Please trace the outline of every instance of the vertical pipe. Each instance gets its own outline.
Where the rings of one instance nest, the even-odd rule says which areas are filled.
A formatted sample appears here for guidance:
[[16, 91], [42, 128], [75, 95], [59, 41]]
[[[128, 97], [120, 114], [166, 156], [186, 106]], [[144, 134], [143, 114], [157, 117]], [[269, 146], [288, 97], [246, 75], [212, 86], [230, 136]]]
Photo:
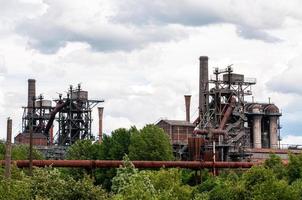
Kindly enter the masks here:
[[279, 148], [278, 147], [278, 117], [276, 116], [271, 116], [270, 119], [270, 132], [269, 130], [270, 134], [270, 148], [275, 149]]
[[185, 99], [185, 103], [186, 113], [186, 121], [189, 122], [190, 122], [190, 107], [191, 99], [191, 95], [184, 95]]
[[27, 104], [28, 109], [28, 113], [31, 113], [33, 108], [33, 97], [37, 96], [36, 95], [36, 83], [35, 79], [28, 79], [28, 106]]
[[174, 143], [173, 139], [172, 130], [172, 125], [169, 125], [169, 131], [170, 135], [171, 143]]
[[103, 115], [104, 107], [98, 107], [99, 122], [99, 143], [103, 142], [102, 141], [103, 127]]
[[208, 72], [208, 57], [206, 56], [202, 56], [199, 58], [200, 62], [200, 66], [199, 83], [199, 111], [201, 118], [200, 118], [202, 121], [203, 116], [207, 111], [207, 107], [209, 99], [208, 96], [209, 88], [208, 81], [209, 83]]
[[179, 127], [177, 127], [177, 144], [181, 143], [179, 141]]
[[12, 131], [12, 121], [9, 117], [7, 121], [7, 138], [6, 143], [5, 160], [5, 178], [8, 178], [8, 180], [11, 176], [11, 147]]
[[256, 115], [254, 116], [253, 127], [253, 140], [254, 148], [262, 148], [261, 135], [261, 124], [262, 116], [258, 115]]
[[216, 170], [215, 166], [216, 158], [216, 144], [214, 139], [213, 144], [213, 175], [216, 176]]

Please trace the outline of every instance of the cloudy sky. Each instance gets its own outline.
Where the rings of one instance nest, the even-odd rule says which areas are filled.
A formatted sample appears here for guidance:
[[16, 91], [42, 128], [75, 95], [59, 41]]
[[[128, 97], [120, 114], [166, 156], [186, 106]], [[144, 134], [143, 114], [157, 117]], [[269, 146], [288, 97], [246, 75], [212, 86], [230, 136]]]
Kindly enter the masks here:
[[[22, 106], [26, 105], [27, 78], [37, 79], [37, 92], [43, 94], [48, 99], [55, 99], [58, 93], [64, 93], [70, 85], [82, 84], [83, 88], [89, 91], [89, 97], [96, 99], [105, 99], [104, 128], [107, 133], [116, 128], [134, 125], [140, 127], [147, 123], [153, 123], [162, 118], [185, 119], [183, 94], [192, 94], [192, 118], [196, 117], [198, 97], [198, 58], [202, 55], [208, 55], [210, 68], [226, 66], [233, 63], [236, 71], [257, 78], [257, 85], [253, 87], [255, 100], [261, 102], [268, 102], [268, 97], [282, 109], [282, 131], [283, 143], [302, 143], [302, 33], [302, 14], [300, 10], [302, 1], [298, 0], [287, 1], [281, 0], [164, 0], [92, 0], [88, 1], [78, 0], [69, 1], [59, 0], [0, 0], [0, 131], [0, 138], [5, 138], [6, 118], [10, 116], [13, 120], [14, 136], [21, 130]], [[96, 133], [97, 125], [95, 120], [93, 126]], [[95, 119], [97, 114], [94, 110]]]

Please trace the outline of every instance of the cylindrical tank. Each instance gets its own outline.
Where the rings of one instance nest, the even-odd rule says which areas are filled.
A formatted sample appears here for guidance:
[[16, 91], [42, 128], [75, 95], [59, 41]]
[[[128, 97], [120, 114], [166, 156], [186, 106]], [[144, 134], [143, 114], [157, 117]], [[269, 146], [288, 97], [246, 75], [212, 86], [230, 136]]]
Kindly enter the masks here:
[[280, 115], [279, 110], [279, 108], [273, 104], [270, 104], [264, 109], [266, 113], [270, 115], [269, 120], [269, 130], [270, 144], [270, 148], [275, 149], [279, 148], [278, 147], [278, 116]]
[[261, 113], [261, 106], [257, 104], [255, 104], [252, 110], [255, 115], [254, 114], [253, 121], [253, 147], [256, 148], [262, 148], [261, 131], [261, 124], [262, 116], [260, 115], [256, 115]]
[[278, 147], [278, 117], [276, 116], [272, 116], [268, 119], [270, 119], [270, 145], [272, 149], [277, 149]]

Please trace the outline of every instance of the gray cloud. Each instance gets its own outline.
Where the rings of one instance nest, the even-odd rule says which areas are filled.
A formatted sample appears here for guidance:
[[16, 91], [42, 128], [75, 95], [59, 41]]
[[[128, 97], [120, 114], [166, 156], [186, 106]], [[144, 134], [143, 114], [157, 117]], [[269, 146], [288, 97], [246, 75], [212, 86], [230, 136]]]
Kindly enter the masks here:
[[64, 47], [67, 42], [83, 42], [89, 44], [93, 50], [105, 52], [120, 50], [126, 51], [144, 47], [144, 46], [154, 42], [158, 42], [169, 41], [174, 39], [183, 38], [186, 34], [183, 27], [178, 25], [158, 26], [150, 24], [139, 27], [132, 25], [128, 25], [117, 23], [108, 22], [103, 16], [98, 16], [98, 12], [101, 12], [102, 10], [95, 11], [95, 16], [83, 16], [83, 19], [78, 18], [74, 15], [71, 16], [65, 13], [72, 12], [77, 12], [78, 8], [74, 8], [68, 5], [61, 5], [61, 3], [57, 1], [46, 1], [48, 8], [44, 14], [35, 18], [25, 19], [16, 26], [16, 31], [23, 36], [27, 37], [29, 46], [39, 50], [44, 53], [55, 53], [60, 47]]
[[242, 1], [238, 0], [232, 1], [211, 1], [203, 0], [199, 1], [191, 0], [186, 1], [182, 0], [175, 1], [171, 0], [164, 1], [156, 0], [152, 1], [130, 0], [130, 1], [118, 3], [119, 11], [112, 19], [115, 21], [126, 23], [134, 23], [139, 25], [152, 23], [159, 24], [181, 24], [187, 26], [202, 26], [219, 23], [230, 23], [236, 25], [238, 29], [237, 34], [244, 38], [262, 40], [266, 42], [277, 42], [281, 41], [277, 38], [268, 34], [268, 33], [264, 30], [281, 27], [288, 13], [288, 9], [285, 7], [272, 6], [273, 1]]
[[[73, 4], [63, 3], [60, 1], [45, 1], [43, 5], [47, 5], [47, 9], [44, 14], [29, 18], [25, 18], [22, 22], [18, 23], [16, 27], [17, 32], [23, 36], [27, 37], [29, 46], [38, 50], [44, 53], [55, 53], [60, 47], [64, 47], [67, 42], [83, 42], [89, 44], [94, 50], [103, 52], [118, 51], [127, 51], [143, 47], [154, 42], [164, 42], [181, 38], [189, 34], [189, 27], [200, 27], [212, 24], [226, 23], [233, 24], [237, 27], [237, 34], [242, 37], [248, 39], [254, 39], [272, 43], [282, 41], [269, 33], [269, 30], [281, 27], [291, 8], [279, 6], [272, 6], [272, 1], [253, 1], [243, 2], [238, 0], [232, 1], [211, 1], [203, 0], [199, 1], [191, 0], [186, 1], [182, 0], [173, 1], [171, 0], [164, 1], [156, 0], [152, 1], [144, 0], [115, 1], [117, 0], [108, 1], [107, 4], [112, 4], [112, 13], [107, 16], [101, 4], [97, 1], [93, 1], [91, 8], [97, 7], [87, 15], [81, 15], [81, 6], [77, 6], [78, 1]], [[79, 12], [79, 16], [71, 14]]]
[[[64, 47], [67, 42], [83, 42], [89, 44], [93, 50], [107, 52], [118, 50], [132, 50], [137, 48], [141, 48], [146, 45], [153, 42], [161, 42], [184, 37], [186, 34], [180, 26], [167, 26], [163, 27], [149, 26], [145, 26], [139, 29], [135, 27], [123, 26], [116, 24], [100, 24], [99, 27], [94, 26], [88, 27], [84, 27], [84, 30], [78, 29], [76, 25], [72, 28], [57, 24], [43, 18], [38, 18], [40, 19], [28, 20], [17, 27], [17, 31], [28, 38], [28, 44], [32, 47], [39, 50], [44, 53], [55, 53], [60, 47]], [[49, 24], [46, 26], [43, 24]]]
[[278, 38], [273, 36], [262, 30], [256, 30], [253, 28], [245, 26], [237, 26], [237, 31], [236, 31], [238, 35], [242, 37], [247, 39], [251, 39], [262, 40], [262, 41], [270, 43], [281, 42], [282, 40]]

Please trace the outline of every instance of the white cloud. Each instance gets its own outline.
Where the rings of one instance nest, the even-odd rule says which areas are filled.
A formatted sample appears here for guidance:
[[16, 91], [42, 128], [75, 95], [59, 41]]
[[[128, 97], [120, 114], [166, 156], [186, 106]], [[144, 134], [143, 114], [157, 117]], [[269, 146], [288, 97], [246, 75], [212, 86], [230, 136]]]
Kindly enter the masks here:
[[287, 145], [298, 145], [296, 144], [302, 145], [302, 136], [294, 136], [290, 135], [285, 137], [282, 139], [281, 146], [282, 144], [285, 148]]
[[[10, 115], [14, 121], [14, 136], [21, 129], [21, 106], [26, 104], [27, 78], [37, 78], [37, 93], [43, 93], [47, 99], [57, 98], [57, 92], [65, 92], [70, 84], [82, 83], [83, 88], [89, 91], [89, 97], [96, 99], [105, 99], [104, 128], [107, 133], [118, 127], [136, 125], [140, 127], [147, 123], [153, 123], [162, 117], [174, 119], [185, 119], [183, 94], [192, 93], [192, 115], [196, 113], [198, 97], [198, 56], [208, 55], [210, 67], [224, 67], [233, 63], [236, 71], [258, 79], [258, 84], [253, 88], [256, 101], [268, 101], [268, 96], [283, 110], [282, 131], [284, 136], [301, 134], [300, 119], [302, 112], [300, 84], [301, 65], [302, 35], [301, 16], [298, 11], [300, 3], [293, 1], [285, 4], [281, 1], [231, 1], [173, 1], [145, 1], [144, 5], [132, 0], [122, 11], [116, 1], [59, 1], [15, 1], [7, 7], [0, 17], [0, 23], [6, 23], [5, 30], [0, 28], [0, 123], [1, 130], [5, 130], [5, 120]], [[97, 133], [97, 114], [94, 110], [93, 132]], [[280, 38], [281, 42], [266, 42], [275, 38]], [[7, 21], [15, 11], [20, 11], [16, 16]], [[5, 137], [5, 131], [1, 131], [0, 137]]]

